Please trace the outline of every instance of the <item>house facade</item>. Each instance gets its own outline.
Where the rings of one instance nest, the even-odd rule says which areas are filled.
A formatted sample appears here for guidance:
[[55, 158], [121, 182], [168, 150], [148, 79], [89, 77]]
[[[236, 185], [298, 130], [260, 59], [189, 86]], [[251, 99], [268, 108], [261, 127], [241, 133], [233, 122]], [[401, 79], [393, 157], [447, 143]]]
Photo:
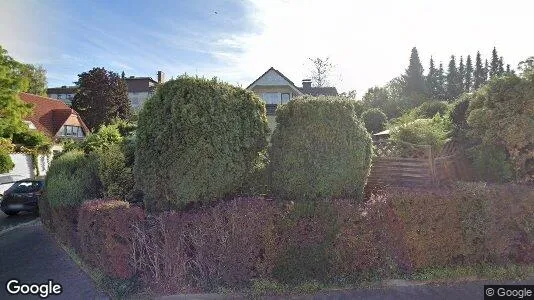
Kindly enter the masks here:
[[26, 93], [20, 93], [19, 97], [22, 101], [33, 105], [32, 114], [24, 120], [30, 128], [38, 130], [46, 135], [54, 141], [56, 141], [62, 138], [84, 139], [90, 132], [77, 112], [71, 108], [61, 100], [44, 97]]
[[47, 90], [47, 94], [49, 98], [56, 99], [61, 101], [70, 106], [72, 103], [72, 101], [76, 92], [76, 86], [62, 86], [60, 87], [52, 88], [48, 88]]
[[[140, 109], [146, 100], [154, 94], [158, 85], [165, 82], [165, 74], [161, 71], [157, 71], [157, 80], [155, 80], [150, 77], [139, 77], [131, 76], [122, 79], [127, 83], [128, 97], [133, 109], [136, 110]], [[76, 92], [77, 86], [60, 86], [62, 87], [48, 88], [47, 90], [47, 94], [49, 98], [60, 100], [69, 106], [71, 106], [74, 96]]]
[[154, 94], [158, 85], [165, 82], [165, 74], [161, 71], [157, 71], [157, 81], [149, 77], [137, 77], [131, 76], [124, 79], [127, 85], [128, 89], [128, 98], [130, 102], [133, 109], [137, 110], [141, 108], [146, 100]]
[[271, 67], [263, 74], [248, 86], [247, 89], [252, 91], [258, 95], [266, 104], [267, 112], [268, 115], [274, 115], [277, 105], [284, 104], [288, 102], [292, 99], [299, 96], [305, 95], [320, 96], [318, 95], [333, 96], [338, 95], [336, 87], [312, 87], [311, 80], [305, 78], [302, 82], [302, 87], [298, 87], [288, 78], [279, 71]]

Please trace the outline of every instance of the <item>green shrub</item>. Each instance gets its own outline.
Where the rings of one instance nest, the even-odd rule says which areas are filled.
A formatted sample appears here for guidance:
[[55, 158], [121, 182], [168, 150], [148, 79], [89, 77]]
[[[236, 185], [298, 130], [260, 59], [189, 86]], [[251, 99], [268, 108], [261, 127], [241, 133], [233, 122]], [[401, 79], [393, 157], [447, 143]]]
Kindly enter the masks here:
[[104, 197], [119, 199], [123, 200], [129, 192], [133, 189], [134, 184], [132, 168], [126, 165], [126, 158], [121, 145], [117, 144], [112, 144], [106, 149], [97, 150], [98, 160], [98, 175], [103, 187], [103, 191]]
[[501, 147], [492, 145], [480, 145], [473, 150], [473, 165], [479, 179], [489, 182], [508, 182], [514, 179], [514, 171], [512, 163], [509, 160], [506, 150]]
[[6, 173], [10, 171], [14, 168], [14, 164], [9, 154], [14, 150], [14, 146], [9, 139], [5, 138], [0, 138], [0, 174], [2, 173]]
[[447, 113], [448, 109], [448, 105], [444, 102], [440, 101], [427, 101], [429, 102], [425, 102], [416, 108], [415, 108], [413, 112], [417, 117], [422, 118], [432, 118], [438, 113], [442, 116], [443, 116]]
[[257, 160], [260, 152], [266, 145], [266, 137], [268, 130], [264, 103], [251, 92], [220, 82], [184, 76], [176, 80], [167, 81], [145, 104], [139, 116], [136, 146], [135, 178], [137, 186], [145, 193], [145, 204], [148, 209], [164, 209], [184, 206], [190, 202], [201, 201], [208, 201], [234, 193], [240, 189]]
[[88, 135], [86, 139], [82, 142], [81, 147], [86, 153], [89, 153], [101, 149], [108, 149], [111, 145], [118, 144], [122, 142], [123, 138], [121, 134], [117, 125], [103, 125], [99, 128], [98, 132]]
[[534, 128], [534, 73], [533, 75], [520, 78], [514, 75], [500, 77], [492, 79], [488, 84], [478, 90], [472, 95], [467, 120], [469, 127], [469, 136], [483, 145], [502, 146], [506, 151], [513, 166], [518, 181], [534, 181]]
[[57, 158], [53, 160], [46, 177], [46, 190], [47, 198], [51, 207], [60, 206], [71, 206], [79, 204], [86, 200], [96, 198], [101, 196], [102, 186], [98, 174], [98, 158], [94, 155], [87, 155], [80, 151], [72, 151], [63, 154]]
[[380, 109], [376, 108], [371, 108], [373, 109], [366, 110], [361, 116], [367, 130], [371, 133], [376, 133], [380, 132], [384, 130], [387, 122], [387, 117]]
[[450, 133], [451, 124], [447, 117], [434, 116], [432, 119], [420, 119], [396, 127], [391, 130], [391, 138], [393, 141], [397, 141], [420, 145], [431, 145], [434, 152], [439, 152], [447, 140]]
[[269, 157], [271, 161], [271, 169], [270, 174], [272, 191], [281, 196], [296, 199], [315, 199], [325, 197], [352, 197], [360, 199], [369, 172], [372, 147], [370, 135], [356, 116], [353, 102], [342, 98], [305, 96], [293, 100], [277, 109], [276, 118], [278, 124], [272, 136]]

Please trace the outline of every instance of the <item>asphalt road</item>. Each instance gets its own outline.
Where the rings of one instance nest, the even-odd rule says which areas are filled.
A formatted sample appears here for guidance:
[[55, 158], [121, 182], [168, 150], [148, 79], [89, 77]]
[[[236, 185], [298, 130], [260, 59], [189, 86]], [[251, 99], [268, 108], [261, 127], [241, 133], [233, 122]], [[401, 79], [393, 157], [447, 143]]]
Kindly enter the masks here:
[[33, 213], [27, 212], [22, 212], [17, 215], [13, 216], [9, 216], [5, 214], [0, 210], [0, 231], [13, 226], [31, 221], [37, 218], [37, 215]]
[[24, 283], [47, 283], [50, 279], [55, 283], [61, 284], [63, 291], [60, 295], [52, 296], [46, 299], [109, 299], [104, 293], [98, 291], [88, 275], [81, 270], [59, 246], [49, 234], [45, 232], [40, 222], [30, 225], [23, 225], [10, 231], [0, 234], [0, 288], [0, 299], [41, 299], [37, 296], [20, 295], [14, 296], [8, 294], [6, 288], [7, 282], [12, 279], [17, 279]]

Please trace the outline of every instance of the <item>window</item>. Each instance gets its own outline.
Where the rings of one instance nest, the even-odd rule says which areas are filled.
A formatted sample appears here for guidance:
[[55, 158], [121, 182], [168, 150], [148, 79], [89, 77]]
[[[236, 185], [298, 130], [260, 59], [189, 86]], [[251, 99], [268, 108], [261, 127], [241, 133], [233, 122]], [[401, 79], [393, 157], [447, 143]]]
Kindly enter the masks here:
[[57, 99], [63, 99], [63, 96], [59, 94], [57, 95]]
[[262, 99], [264, 100], [266, 104], [280, 104], [280, 99], [281, 101], [280, 94], [278, 93], [263, 93], [262, 95]]
[[67, 93], [66, 98], [70, 100], [71, 98], [72, 100], [73, 96], [72, 94], [68, 94]]
[[83, 137], [83, 130], [78, 126], [65, 125], [64, 128], [63, 132], [63, 136], [74, 137]]
[[282, 93], [281, 96], [281, 103], [284, 104], [288, 102], [291, 98], [291, 97], [290, 93]]

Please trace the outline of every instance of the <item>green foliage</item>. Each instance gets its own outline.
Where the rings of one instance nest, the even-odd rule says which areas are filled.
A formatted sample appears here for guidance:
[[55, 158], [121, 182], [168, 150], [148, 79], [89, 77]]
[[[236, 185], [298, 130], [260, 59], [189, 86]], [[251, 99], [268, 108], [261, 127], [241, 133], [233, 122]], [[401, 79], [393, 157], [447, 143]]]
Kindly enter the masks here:
[[473, 158], [473, 165], [478, 176], [482, 180], [489, 182], [508, 182], [515, 178], [514, 171], [512, 163], [508, 159], [506, 151], [501, 147], [490, 145], [482, 146], [484, 145], [480, 145], [474, 149]]
[[376, 133], [380, 132], [384, 130], [387, 123], [387, 117], [380, 109], [376, 108], [372, 108], [372, 109], [367, 110], [361, 114], [361, 118], [363, 121], [368, 132], [372, 133]]
[[421, 145], [431, 145], [434, 152], [439, 152], [450, 134], [451, 124], [448, 118], [437, 115], [430, 119], [418, 119], [414, 121], [397, 126], [391, 129], [391, 139], [395, 141], [404, 142]]
[[14, 146], [9, 139], [3, 138], [0, 137], [0, 174], [2, 173], [6, 173], [10, 171], [14, 168], [14, 164], [9, 154], [13, 151], [14, 147]]
[[271, 161], [271, 187], [274, 192], [283, 197], [308, 200], [326, 197], [349, 197], [360, 198], [369, 172], [372, 147], [370, 135], [355, 114], [353, 101], [334, 97], [314, 97], [306, 96], [297, 98], [278, 108], [276, 115], [278, 125], [271, 137], [272, 146], [269, 152], [269, 157]]
[[469, 136], [475, 140], [479, 140], [483, 146], [503, 146], [507, 153], [519, 180], [534, 180], [534, 151], [531, 151], [534, 147], [534, 75], [523, 78], [513, 75], [494, 78], [485, 86], [472, 95], [467, 122], [469, 126]]
[[449, 63], [448, 70], [446, 78], [446, 89], [447, 95], [446, 99], [450, 101], [456, 99], [460, 96], [463, 91], [462, 76], [456, 66], [456, 61], [454, 55], [452, 55]]
[[124, 200], [126, 196], [133, 188], [134, 184], [132, 168], [126, 165], [126, 159], [121, 144], [113, 144], [106, 148], [101, 148], [97, 150], [98, 158], [98, 175], [103, 187], [104, 198], [105, 197]]
[[46, 193], [50, 206], [54, 207], [63, 206], [71, 206], [80, 204], [86, 200], [97, 198], [101, 196], [102, 185], [99, 179], [98, 172], [98, 161], [95, 155], [87, 155], [80, 151], [72, 151], [63, 154], [57, 158], [53, 160], [46, 177]]
[[416, 108], [414, 110], [414, 115], [419, 118], [431, 118], [435, 116], [438, 112], [441, 116], [443, 116], [447, 113], [448, 109], [448, 105], [444, 102], [438, 101], [427, 101], [429, 102], [425, 102]]
[[98, 150], [105, 150], [111, 147], [111, 145], [118, 144], [122, 142], [123, 138], [121, 134], [117, 125], [102, 125], [97, 133], [92, 134], [88, 135], [81, 145], [81, 148], [87, 153], [92, 152]]
[[27, 84], [23, 91], [32, 94], [43, 96], [47, 97], [47, 85], [46, 70], [41, 66], [34, 65], [28, 64], [21, 64], [21, 72], [23, 77], [27, 80]]
[[403, 93], [407, 100], [411, 101], [410, 106], [413, 107], [419, 105], [421, 99], [425, 99], [427, 92], [427, 88], [423, 74], [423, 68], [418, 55], [417, 49], [413, 46], [411, 53], [410, 59], [410, 63], [404, 75], [403, 74], [404, 86]]
[[20, 92], [24, 89], [25, 83], [24, 77], [21, 76], [19, 69], [20, 64], [7, 55], [7, 51], [0, 47], [0, 117], [0, 137], [11, 138], [14, 133], [18, 133], [25, 132], [29, 127], [23, 122], [24, 118], [31, 113], [31, 105], [24, 103], [19, 99], [18, 94]]
[[159, 88], [155, 95], [146, 102], [139, 115], [138, 127], [136, 140], [135, 169], [136, 184], [145, 193], [145, 205], [150, 209], [163, 209], [182, 206], [194, 201], [210, 201], [234, 193], [240, 189], [257, 160], [260, 152], [266, 145], [266, 137], [268, 130], [264, 104], [259, 98], [249, 91], [216, 81], [184, 76], [178, 79], [169, 81]]
[[48, 136], [37, 130], [30, 129], [26, 132], [22, 133], [17, 133], [13, 135], [13, 143], [22, 145], [29, 148], [35, 149], [44, 148], [49, 148], [52, 142]]
[[80, 115], [90, 129], [94, 130], [105, 124], [110, 124], [114, 119], [119, 118], [126, 119], [130, 117], [131, 113], [130, 103], [128, 97], [127, 87], [125, 81], [120, 78], [118, 74], [108, 71], [103, 68], [94, 68], [91, 70], [78, 75], [79, 78], [77, 83], [79, 87], [72, 102], [72, 106]]

